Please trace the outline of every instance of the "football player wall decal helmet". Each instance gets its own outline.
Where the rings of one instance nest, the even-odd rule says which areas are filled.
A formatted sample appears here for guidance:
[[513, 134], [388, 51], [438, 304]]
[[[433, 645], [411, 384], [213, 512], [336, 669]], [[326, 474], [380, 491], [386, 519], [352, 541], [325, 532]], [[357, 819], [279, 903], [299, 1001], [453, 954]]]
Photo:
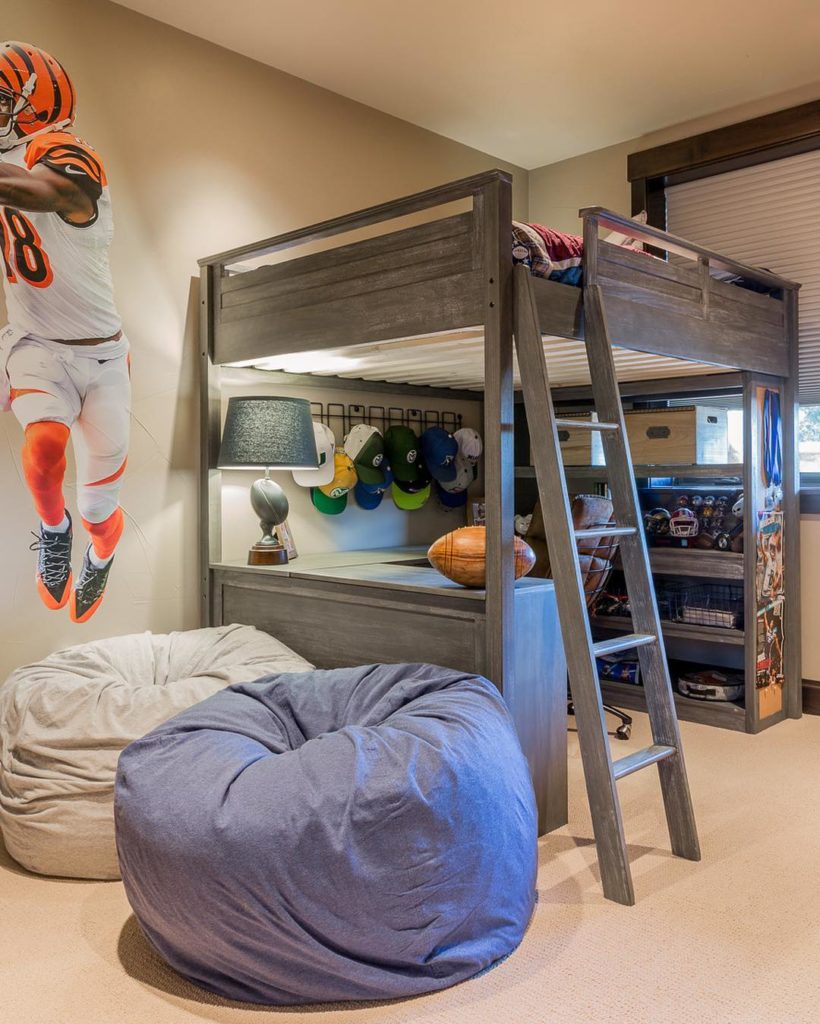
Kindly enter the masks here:
[[45, 132], [63, 129], [72, 124], [75, 116], [75, 92], [69, 76], [59, 61], [40, 48], [24, 42], [10, 41], [0, 44], [0, 102], [8, 108], [9, 120], [0, 130], [0, 151], [6, 151]]

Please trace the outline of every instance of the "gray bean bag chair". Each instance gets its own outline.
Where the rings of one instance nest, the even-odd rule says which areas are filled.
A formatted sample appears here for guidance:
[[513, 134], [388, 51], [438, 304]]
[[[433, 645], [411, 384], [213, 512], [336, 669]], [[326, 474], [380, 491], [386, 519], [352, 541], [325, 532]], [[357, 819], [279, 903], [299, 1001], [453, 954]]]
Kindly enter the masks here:
[[402, 997], [441, 989], [468, 978], [510, 953], [520, 942], [534, 905], [537, 845], [536, 808], [528, 770], [508, 713], [495, 687], [483, 679], [436, 666], [398, 664], [281, 675], [224, 690], [132, 744], [119, 759], [115, 805], [118, 849], [127, 896], [148, 940], [175, 969], [196, 984], [228, 998], [276, 1005]]
[[120, 752], [133, 741], [169, 718], [228, 685], [277, 672], [310, 668], [310, 664], [273, 638], [249, 626], [229, 626], [160, 635], [145, 634], [111, 638], [65, 649], [14, 672], [0, 689], [0, 826], [8, 853], [27, 869], [38, 873], [81, 878], [115, 879], [120, 877], [114, 838], [113, 803], [115, 771]]

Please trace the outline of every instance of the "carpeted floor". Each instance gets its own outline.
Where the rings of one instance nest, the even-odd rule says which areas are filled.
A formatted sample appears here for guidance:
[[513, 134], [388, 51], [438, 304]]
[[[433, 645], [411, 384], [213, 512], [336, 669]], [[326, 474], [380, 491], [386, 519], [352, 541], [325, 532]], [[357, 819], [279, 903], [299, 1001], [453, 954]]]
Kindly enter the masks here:
[[[570, 825], [540, 841], [539, 904], [523, 944], [511, 958], [484, 976], [443, 993], [407, 1001], [300, 1010], [279, 1010], [226, 1003], [184, 982], [160, 962], [142, 939], [120, 885], [36, 878], [17, 868], [0, 847], [0, 1021], [30, 1024], [167, 1024], [199, 1021], [239, 1024], [277, 1019], [344, 1024], [450, 1024], [585, 1024], [589, 1022], [648, 1024], [816, 1024], [820, 1019], [820, 717], [804, 717], [753, 737], [687, 724], [682, 727], [704, 854], [700, 865], [677, 860], [669, 853], [654, 769], [620, 782], [638, 903], [627, 909], [602, 900], [575, 736], [570, 737]], [[632, 741], [618, 745], [619, 754], [647, 743], [646, 719], [638, 715]]]

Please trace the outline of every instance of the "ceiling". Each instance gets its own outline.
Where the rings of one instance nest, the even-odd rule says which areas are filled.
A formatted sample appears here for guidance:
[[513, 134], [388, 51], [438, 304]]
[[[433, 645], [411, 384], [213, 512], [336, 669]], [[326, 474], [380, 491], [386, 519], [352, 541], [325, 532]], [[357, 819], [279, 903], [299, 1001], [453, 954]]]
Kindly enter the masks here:
[[814, 0], [686, 0], [685, 4], [650, 0], [518, 0], [508, 6], [498, 0], [314, 0], [301, 4], [286, 0], [117, 0], [120, 4], [350, 98], [528, 169], [640, 136], [651, 131], [820, 80], [820, 2]]

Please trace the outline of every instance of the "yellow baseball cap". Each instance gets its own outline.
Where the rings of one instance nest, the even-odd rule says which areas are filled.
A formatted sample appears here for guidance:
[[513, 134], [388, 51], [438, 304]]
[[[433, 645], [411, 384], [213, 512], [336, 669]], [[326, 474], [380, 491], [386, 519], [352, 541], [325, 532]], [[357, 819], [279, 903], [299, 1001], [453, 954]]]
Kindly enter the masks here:
[[347, 505], [347, 493], [356, 485], [357, 476], [354, 464], [348, 455], [341, 449], [337, 449], [334, 454], [334, 477], [327, 485], [311, 488], [311, 497], [314, 505], [317, 509], [325, 514], [334, 515], [343, 512]]

